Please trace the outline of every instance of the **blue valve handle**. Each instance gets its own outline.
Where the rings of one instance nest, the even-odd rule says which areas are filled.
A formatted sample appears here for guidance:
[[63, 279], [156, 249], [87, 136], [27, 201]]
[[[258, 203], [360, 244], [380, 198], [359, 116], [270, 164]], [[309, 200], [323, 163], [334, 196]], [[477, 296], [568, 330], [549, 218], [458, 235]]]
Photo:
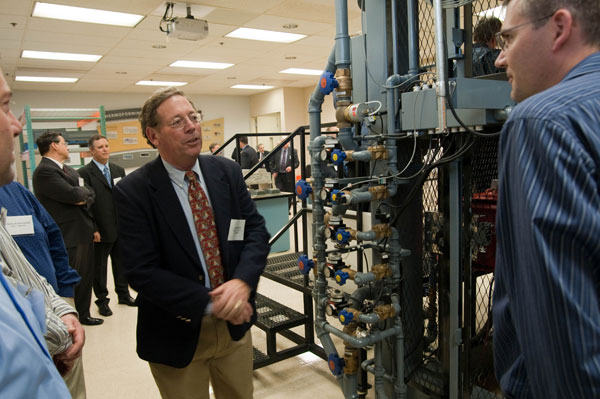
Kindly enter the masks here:
[[347, 325], [351, 323], [354, 318], [354, 314], [353, 313], [348, 311], [345, 309], [344, 309], [340, 312], [338, 317], [342, 325]]
[[331, 159], [332, 163], [336, 165], [342, 165], [347, 156], [345, 151], [338, 149], [334, 149], [331, 154]]
[[326, 95], [330, 94], [333, 90], [339, 86], [338, 81], [334, 77], [334, 73], [327, 71], [325, 71], [320, 78], [319, 88], [322, 94]]
[[312, 188], [310, 184], [304, 180], [300, 180], [296, 183], [295, 187], [295, 191], [298, 198], [302, 200], [306, 199], [312, 192]]
[[298, 260], [298, 266], [300, 270], [300, 272], [304, 275], [308, 275], [310, 271], [314, 266], [314, 261], [311, 259], [306, 255], [301, 255]]
[[349, 242], [351, 238], [351, 236], [350, 232], [342, 229], [338, 229], [335, 234], [335, 238], [338, 243], [343, 244], [345, 244]]
[[340, 270], [339, 270], [335, 272], [334, 277], [335, 280], [338, 285], [344, 285], [348, 279], [349, 278], [349, 274], [347, 272]]
[[329, 354], [328, 359], [328, 363], [330, 370], [331, 371], [333, 375], [338, 375], [342, 374], [345, 363], [344, 359], [339, 357], [337, 354]]

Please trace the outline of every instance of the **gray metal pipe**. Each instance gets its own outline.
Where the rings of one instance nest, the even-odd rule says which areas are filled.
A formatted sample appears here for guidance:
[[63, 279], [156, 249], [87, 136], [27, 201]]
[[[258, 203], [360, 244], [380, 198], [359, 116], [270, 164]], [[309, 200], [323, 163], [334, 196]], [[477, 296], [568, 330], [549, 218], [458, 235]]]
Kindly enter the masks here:
[[375, 348], [374, 359], [375, 359], [374, 366], [374, 383], [376, 395], [377, 399], [388, 399], [388, 396], [385, 391], [385, 378], [384, 380], [385, 373], [385, 369], [383, 365], [383, 348], [384, 342], [379, 342], [375, 344]]
[[446, 104], [446, 92], [447, 70], [446, 58], [444, 57], [446, 47], [444, 31], [443, 10], [441, 0], [433, 0], [434, 10], [435, 37], [436, 41], [436, 65], [437, 75], [436, 90], [438, 98], [438, 127], [436, 131], [441, 133], [447, 131]]
[[348, 32], [348, 15], [347, 0], [335, 0], [336, 33], [335, 39], [336, 45], [336, 67], [339, 69], [349, 68], [351, 63], [350, 56], [350, 40]]
[[338, 329], [325, 321], [319, 328], [325, 331], [335, 335], [341, 338], [353, 347], [360, 348], [373, 345], [377, 342], [402, 332], [395, 327], [396, 326], [390, 328], [383, 331], [378, 331], [370, 334], [364, 337], [358, 338], [350, 335]]
[[417, 25], [418, 17], [417, 0], [407, 0], [408, 39], [408, 48], [409, 66], [408, 75], [415, 76], [419, 71], [419, 59], [418, 36], [418, 27]]
[[372, 156], [372, 155], [371, 151], [365, 150], [363, 151], [357, 151], [352, 153], [352, 159], [360, 161], [367, 162], [371, 160]]
[[404, 378], [405, 373], [404, 356], [404, 334], [401, 315], [400, 312], [400, 299], [398, 294], [393, 294], [391, 298], [393, 306], [397, 309], [394, 326], [400, 330], [400, 332], [396, 337], [396, 380], [394, 386], [397, 399], [406, 399], [407, 395], [407, 387]]

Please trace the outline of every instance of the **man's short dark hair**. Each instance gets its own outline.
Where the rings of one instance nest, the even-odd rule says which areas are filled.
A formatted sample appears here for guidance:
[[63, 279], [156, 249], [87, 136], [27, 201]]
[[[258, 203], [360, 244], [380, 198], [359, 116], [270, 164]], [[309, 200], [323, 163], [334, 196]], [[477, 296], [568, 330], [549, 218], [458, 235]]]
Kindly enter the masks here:
[[154, 148], [156, 148], [149, 140], [146, 134], [146, 127], [156, 127], [161, 121], [158, 120], [156, 110], [166, 100], [174, 96], [181, 96], [186, 98], [195, 109], [193, 102], [188, 98], [187, 98], [183, 92], [175, 87], [167, 87], [156, 91], [151, 97], [147, 99], [143, 106], [139, 116], [142, 131], [142, 135], [146, 138], [148, 144]]
[[248, 137], [246, 136], [240, 136], [239, 138], [239, 142], [244, 143], [246, 146], [248, 143]]
[[55, 132], [46, 132], [40, 135], [36, 141], [36, 144], [41, 155], [44, 156], [50, 149], [51, 143], [60, 143], [59, 137], [62, 137], [61, 133]]
[[[580, 26], [585, 44], [592, 45], [600, 45], [600, 5], [600, 1], [596, 0], [524, 0], [519, 3], [521, 13], [532, 21], [548, 16], [549, 12], [556, 11], [562, 8], [567, 9], [571, 12], [575, 23]], [[546, 20], [540, 20], [533, 23], [534, 27], [538, 28], [548, 21]], [[504, 0], [503, 6], [507, 7], [511, 0]]]
[[501, 30], [502, 26], [502, 22], [498, 18], [494, 17], [484, 17], [478, 21], [474, 29], [473, 34], [473, 38], [475, 42], [480, 43], [484, 43], [486, 44], [490, 42], [495, 38], [495, 34]]
[[106, 139], [108, 142], [107, 138], [98, 134], [95, 134], [88, 139], [88, 147], [91, 151], [93, 148], [94, 142], [102, 139]]

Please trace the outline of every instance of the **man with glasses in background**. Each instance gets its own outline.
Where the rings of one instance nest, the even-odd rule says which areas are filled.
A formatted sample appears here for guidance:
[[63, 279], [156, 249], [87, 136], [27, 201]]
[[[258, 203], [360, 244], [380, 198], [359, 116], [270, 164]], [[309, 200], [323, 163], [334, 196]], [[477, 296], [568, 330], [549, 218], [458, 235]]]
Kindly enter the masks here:
[[146, 101], [140, 114], [142, 131], [149, 144], [157, 149], [160, 156], [122, 179], [114, 189], [119, 218], [119, 235], [125, 244], [121, 247], [124, 270], [132, 287], [138, 292], [137, 352], [140, 357], [150, 363], [150, 369], [163, 398], [209, 398], [209, 379], [217, 398], [252, 398], [253, 353], [250, 328], [256, 317], [254, 298], [259, 278], [266, 264], [269, 236], [264, 222], [250, 197], [238, 165], [225, 157], [201, 155], [202, 143], [200, 119], [192, 103], [175, 87], [158, 91]]
[[600, 36], [600, 1], [594, 0], [507, 0], [503, 28], [496, 37], [501, 50], [496, 66], [504, 68], [512, 88], [511, 97], [518, 103], [503, 128], [499, 146], [499, 192], [496, 230], [498, 241], [493, 308], [495, 369], [500, 385], [507, 398], [600, 398]]

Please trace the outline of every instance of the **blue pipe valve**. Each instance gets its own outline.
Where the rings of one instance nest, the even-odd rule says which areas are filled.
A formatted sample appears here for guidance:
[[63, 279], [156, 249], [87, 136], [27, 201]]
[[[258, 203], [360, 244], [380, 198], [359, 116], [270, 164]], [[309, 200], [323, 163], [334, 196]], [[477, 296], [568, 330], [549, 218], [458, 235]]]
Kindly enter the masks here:
[[354, 317], [354, 313], [349, 311], [345, 309], [343, 309], [343, 310], [339, 312], [338, 318], [342, 325], [344, 325], [344, 326], [349, 324], [353, 321]]
[[328, 365], [333, 375], [340, 375], [342, 374], [345, 363], [344, 359], [339, 357], [337, 354], [331, 353], [328, 357]]
[[300, 200], [304, 200], [308, 198], [308, 196], [313, 192], [312, 188], [310, 184], [304, 180], [300, 180], [296, 183], [295, 187], [295, 191], [297, 196]]
[[334, 149], [331, 154], [331, 159], [332, 163], [336, 165], [342, 165], [347, 156], [345, 151], [338, 149]]
[[308, 275], [310, 271], [314, 266], [315, 265], [313, 260], [311, 259], [306, 255], [301, 255], [298, 260], [298, 265], [300, 272], [304, 275]]
[[331, 191], [331, 202], [334, 204], [341, 204], [344, 202], [344, 198], [345, 194], [343, 191], [335, 189]]
[[351, 237], [351, 235], [349, 231], [342, 229], [338, 229], [335, 235], [335, 238], [338, 243], [342, 244], [346, 244], [350, 241]]
[[349, 273], [345, 271], [339, 270], [335, 272], [334, 277], [335, 280], [338, 285], [344, 285], [346, 282], [350, 277]]
[[326, 95], [330, 94], [333, 90], [339, 86], [338, 81], [334, 78], [334, 73], [327, 71], [325, 71], [320, 78], [319, 88], [322, 94]]

